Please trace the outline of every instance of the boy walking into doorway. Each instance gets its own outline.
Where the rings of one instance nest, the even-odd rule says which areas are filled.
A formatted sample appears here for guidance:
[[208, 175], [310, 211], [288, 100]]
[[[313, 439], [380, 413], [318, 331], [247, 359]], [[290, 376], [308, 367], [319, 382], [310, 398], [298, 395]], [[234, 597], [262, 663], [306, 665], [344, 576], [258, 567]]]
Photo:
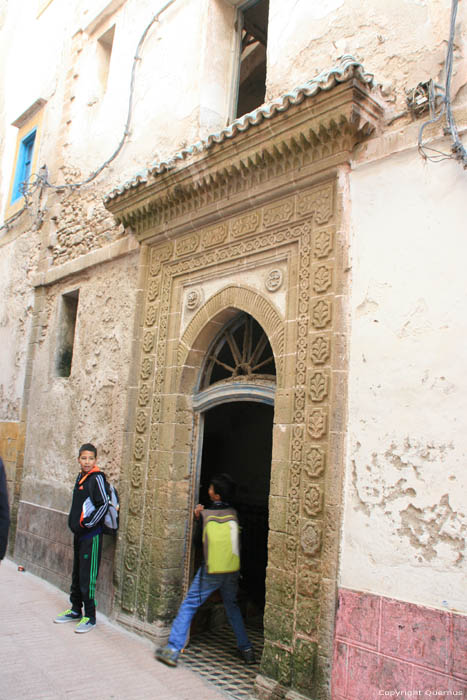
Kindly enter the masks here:
[[[95, 445], [87, 443], [80, 446], [78, 460], [81, 469], [76, 479], [68, 521], [69, 526], [74, 535], [74, 555], [70, 595], [71, 609], [66, 610], [55, 618], [54, 623], [78, 622], [74, 632], [83, 633], [91, 631], [96, 626], [96, 614], [95, 589], [100, 563], [102, 548], [103, 524], [109, 501], [105, 485], [105, 477], [96, 464], [97, 452]], [[84, 617], [81, 616], [84, 604]]]
[[240, 565], [239, 525], [236, 511], [228, 504], [233, 492], [234, 484], [228, 475], [222, 474], [212, 478], [208, 493], [211, 500], [210, 506], [206, 509], [200, 503], [196, 507], [194, 513], [196, 519], [201, 521], [204, 562], [197, 572], [185, 598], [172, 625], [168, 643], [165, 647], [156, 649], [155, 655], [158, 660], [170, 666], [176, 666], [179, 654], [186, 644], [192, 619], [197, 610], [215, 590], [219, 590], [221, 595], [228, 619], [236, 636], [240, 654], [247, 664], [255, 663], [254, 651], [247, 634], [241, 612], [237, 603], [238, 584]]

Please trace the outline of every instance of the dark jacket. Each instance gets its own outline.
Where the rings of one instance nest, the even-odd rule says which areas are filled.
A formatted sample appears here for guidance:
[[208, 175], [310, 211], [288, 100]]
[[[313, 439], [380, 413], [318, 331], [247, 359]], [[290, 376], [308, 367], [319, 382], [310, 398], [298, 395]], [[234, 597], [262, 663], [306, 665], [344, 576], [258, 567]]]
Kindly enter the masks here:
[[6, 477], [4, 466], [2, 459], [0, 457], [0, 560], [4, 558], [6, 552], [10, 520], [9, 513], [9, 508], [7, 488]]
[[105, 486], [105, 476], [97, 466], [86, 474], [80, 472], [77, 477], [74, 488], [71, 508], [68, 520], [68, 524], [72, 532], [78, 535], [93, 535], [102, 532], [102, 524], [108, 508], [108, 498]]

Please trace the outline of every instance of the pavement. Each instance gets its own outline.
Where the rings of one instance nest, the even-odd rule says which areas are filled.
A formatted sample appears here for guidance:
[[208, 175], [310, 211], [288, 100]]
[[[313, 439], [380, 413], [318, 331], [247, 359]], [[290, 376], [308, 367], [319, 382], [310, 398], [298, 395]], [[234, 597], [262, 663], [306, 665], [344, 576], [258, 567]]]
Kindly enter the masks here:
[[184, 667], [170, 668], [154, 660], [154, 645], [148, 640], [137, 636], [112, 622], [98, 612], [96, 628], [87, 634], [74, 634], [74, 624], [53, 624], [53, 619], [69, 605], [66, 595], [50, 584], [27, 572], [19, 572], [15, 563], [5, 558], [0, 564], [0, 700], [193, 700], [226, 700], [226, 696], [196, 674]]

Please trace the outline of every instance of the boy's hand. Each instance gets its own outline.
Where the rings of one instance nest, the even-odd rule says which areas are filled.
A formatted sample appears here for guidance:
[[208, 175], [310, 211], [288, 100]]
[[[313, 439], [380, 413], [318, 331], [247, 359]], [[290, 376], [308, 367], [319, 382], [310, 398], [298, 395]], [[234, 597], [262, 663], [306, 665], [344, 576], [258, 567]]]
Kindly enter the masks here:
[[194, 511], [194, 515], [196, 519], [199, 519], [201, 511], [204, 510], [204, 506], [202, 504], [198, 504], [195, 508]]

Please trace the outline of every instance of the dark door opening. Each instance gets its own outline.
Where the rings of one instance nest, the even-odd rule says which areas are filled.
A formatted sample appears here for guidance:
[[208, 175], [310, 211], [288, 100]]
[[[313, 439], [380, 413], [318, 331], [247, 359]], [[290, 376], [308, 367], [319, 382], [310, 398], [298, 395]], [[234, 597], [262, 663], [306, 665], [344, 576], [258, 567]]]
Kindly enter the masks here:
[[268, 507], [272, 446], [273, 407], [264, 403], [241, 401], [222, 404], [207, 411], [204, 417], [204, 433], [200, 480], [200, 502], [208, 506], [208, 489], [212, 475], [223, 472], [229, 474], [238, 486], [232, 505], [237, 509], [242, 529], [241, 542], [241, 576], [239, 600], [245, 618], [252, 622], [254, 617], [262, 621], [265, 599], [265, 578], [267, 561]]

